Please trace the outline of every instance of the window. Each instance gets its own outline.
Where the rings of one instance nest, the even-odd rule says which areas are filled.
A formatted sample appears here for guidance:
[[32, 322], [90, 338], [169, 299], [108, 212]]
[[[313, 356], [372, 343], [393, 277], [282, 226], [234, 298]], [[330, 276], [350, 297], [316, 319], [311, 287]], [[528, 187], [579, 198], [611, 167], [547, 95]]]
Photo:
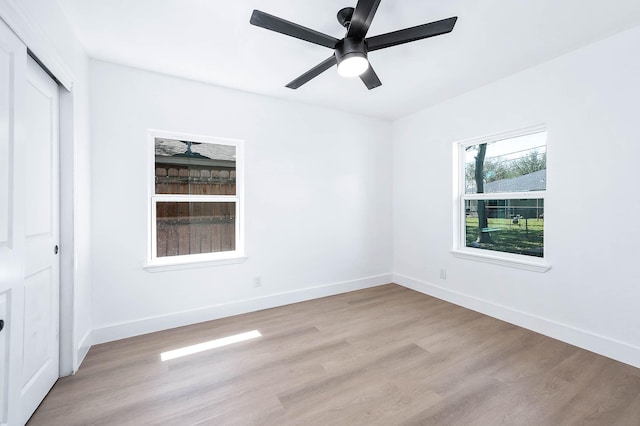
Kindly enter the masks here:
[[469, 255], [479, 255], [490, 258], [517, 261], [531, 264], [540, 263], [544, 257], [544, 234], [546, 181], [547, 133], [542, 127], [479, 139], [458, 144], [459, 151], [458, 178], [459, 228], [457, 232], [457, 250]]
[[243, 256], [242, 231], [242, 141], [149, 131], [153, 154], [150, 192], [150, 265], [161, 265], [226, 260]]

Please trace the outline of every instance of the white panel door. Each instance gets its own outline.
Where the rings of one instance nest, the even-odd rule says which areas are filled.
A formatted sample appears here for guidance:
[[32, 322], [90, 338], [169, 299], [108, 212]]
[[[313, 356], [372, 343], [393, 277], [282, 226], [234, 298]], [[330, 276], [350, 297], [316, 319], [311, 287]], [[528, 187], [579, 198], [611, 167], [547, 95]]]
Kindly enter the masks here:
[[20, 420], [19, 399], [23, 328], [22, 313], [23, 296], [24, 236], [24, 182], [21, 165], [24, 161], [24, 136], [21, 125], [24, 114], [24, 93], [26, 81], [27, 48], [0, 19], [0, 319], [4, 321], [4, 326], [0, 333], [0, 424], [18, 424]]
[[27, 82], [25, 96], [26, 112], [25, 133], [26, 151], [24, 176], [25, 182], [25, 264], [23, 312], [24, 324], [21, 388], [21, 402], [22, 420], [26, 422], [59, 377], [59, 258], [58, 253], [59, 233], [59, 118], [58, 85], [29, 57], [27, 64]]

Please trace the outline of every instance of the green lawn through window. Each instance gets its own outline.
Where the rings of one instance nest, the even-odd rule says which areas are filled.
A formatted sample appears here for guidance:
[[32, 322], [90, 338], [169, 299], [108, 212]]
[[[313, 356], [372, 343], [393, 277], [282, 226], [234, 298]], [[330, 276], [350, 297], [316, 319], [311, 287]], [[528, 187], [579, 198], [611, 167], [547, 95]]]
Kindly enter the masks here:
[[483, 243], [478, 246], [475, 242], [478, 236], [478, 217], [466, 217], [466, 247], [477, 247], [489, 250], [527, 255], [539, 257], [543, 257], [543, 249], [544, 219], [519, 219], [517, 224], [513, 224], [513, 219], [502, 219], [488, 218], [488, 227], [492, 243]]

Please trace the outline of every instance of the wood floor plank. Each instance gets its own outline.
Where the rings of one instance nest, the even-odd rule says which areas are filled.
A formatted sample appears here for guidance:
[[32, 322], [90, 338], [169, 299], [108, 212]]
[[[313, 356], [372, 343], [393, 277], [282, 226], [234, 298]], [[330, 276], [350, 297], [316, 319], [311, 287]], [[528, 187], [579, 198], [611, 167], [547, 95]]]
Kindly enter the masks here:
[[638, 396], [621, 412], [619, 417], [615, 420], [617, 424], [623, 426], [638, 426], [640, 423], [640, 396]]
[[[93, 346], [77, 375], [59, 380], [30, 420], [29, 425], [322, 425], [571, 425], [575, 424], [640, 426], [640, 370], [567, 344], [393, 284], [227, 318]], [[257, 329], [263, 337], [161, 362], [160, 353]]]

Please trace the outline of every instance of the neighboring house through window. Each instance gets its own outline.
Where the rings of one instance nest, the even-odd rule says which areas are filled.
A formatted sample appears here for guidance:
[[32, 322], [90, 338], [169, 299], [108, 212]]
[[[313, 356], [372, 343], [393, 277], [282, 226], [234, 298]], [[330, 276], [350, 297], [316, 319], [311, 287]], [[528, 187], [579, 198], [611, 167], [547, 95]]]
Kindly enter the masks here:
[[214, 261], [243, 256], [242, 224], [242, 141], [154, 131], [149, 131], [153, 154], [153, 176], [150, 211], [150, 265]]
[[546, 179], [547, 133], [544, 128], [539, 127], [477, 139], [458, 144], [459, 159], [458, 172], [459, 228], [457, 232], [457, 250], [470, 254], [516, 260], [544, 258], [545, 246], [544, 236]]

